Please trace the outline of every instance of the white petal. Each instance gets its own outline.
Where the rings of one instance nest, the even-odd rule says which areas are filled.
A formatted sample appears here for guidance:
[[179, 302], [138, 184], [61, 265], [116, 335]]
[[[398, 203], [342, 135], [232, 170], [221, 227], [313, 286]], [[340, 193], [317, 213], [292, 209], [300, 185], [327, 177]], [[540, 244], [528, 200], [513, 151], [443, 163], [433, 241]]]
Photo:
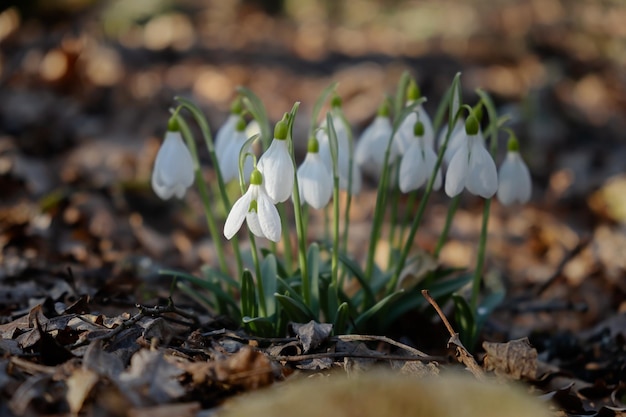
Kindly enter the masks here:
[[525, 203], [530, 199], [532, 187], [532, 184], [529, 170], [518, 152], [510, 151], [500, 168], [499, 173], [499, 183], [497, 195], [500, 202], [504, 205], [509, 205], [515, 202]]
[[156, 158], [152, 178], [152, 185], [155, 192], [160, 198], [167, 199], [175, 194], [181, 198], [185, 195], [185, 190], [193, 184], [194, 178], [194, 164], [190, 152], [184, 143], [180, 132], [176, 132], [168, 131]]
[[465, 186], [469, 167], [468, 161], [469, 157], [467, 144], [458, 148], [452, 157], [447, 170], [445, 182], [445, 192], [449, 197], [453, 197], [459, 194]]
[[295, 171], [291, 157], [288, 150], [288, 144], [286, 140], [282, 140], [274, 139], [269, 147], [259, 160], [257, 167], [262, 173], [264, 178], [265, 189], [274, 202], [282, 202], [287, 200], [290, 196], [293, 190], [294, 175]]
[[415, 138], [413, 142], [404, 155], [403, 155], [400, 166], [399, 179], [399, 188], [404, 193], [408, 193], [409, 191], [417, 189], [422, 184], [419, 184], [420, 168], [422, 165], [422, 159], [421, 150]]
[[217, 159], [221, 162], [223, 152], [231, 141], [231, 137], [235, 131], [237, 122], [238, 122], [240, 116], [235, 114], [230, 114], [226, 121], [218, 131], [216, 135], [215, 142], [215, 150]]
[[259, 187], [254, 185], [251, 185], [243, 196], [238, 199], [234, 204], [229, 213], [224, 226], [224, 236], [230, 240], [239, 230], [245, 219], [248, 212], [255, 193], [253, 187]]
[[[392, 128], [390, 120], [386, 117], [382, 116], [377, 116], [367, 129], [363, 133], [357, 145], [355, 159], [359, 166], [372, 172], [372, 173], [379, 174], [383, 168], [384, 161], [386, 150], [391, 139]], [[398, 154], [397, 147], [392, 141], [388, 163], [390, 164], [395, 161]]]
[[258, 213], [258, 218], [261, 229], [266, 238], [274, 242], [279, 242], [281, 235], [281, 223], [278, 211], [269, 197], [262, 188], [260, 189], [258, 195], [257, 201]]
[[249, 230], [256, 236], [260, 238], [266, 238], [260, 225], [258, 213], [255, 211], [250, 211], [246, 213], [246, 222]]
[[397, 148], [400, 152], [406, 152], [410, 146], [413, 141], [414, 135], [414, 126], [417, 120], [417, 115], [414, 111], [405, 117], [398, 128], [394, 137], [394, 141], [396, 142]]
[[320, 209], [327, 205], [332, 194], [332, 178], [329, 171], [317, 153], [308, 153], [304, 161], [298, 170], [298, 182], [302, 198], [310, 205], [316, 209]]
[[471, 144], [469, 167], [468, 175], [466, 184], [467, 190], [474, 194], [482, 196], [484, 198], [491, 198], [496, 192], [498, 188], [498, 182], [497, 171], [494, 160], [481, 142], [478, 136], [470, 138]]
[[430, 117], [423, 107], [423, 105], [420, 105], [415, 109], [419, 116], [419, 120], [422, 122], [424, 129], [424, 133], [423, 137], [425, 141], [425, 145], [429, 147], [434, 148], [435, 142], [434, 144], [435, 139], [433, 125]]
[[[423, 151], [424, 153], [424, 161], [426, 176], [427, 179], [430, 179], [435, 167], [437, 160], [437, 155], [431, 147], [425, 146]], [[433, 186], [433, 190], [440, 190], [442, 183], [442, 179], [441, 168], [439, 168], [436, 174], [435, 180]]]

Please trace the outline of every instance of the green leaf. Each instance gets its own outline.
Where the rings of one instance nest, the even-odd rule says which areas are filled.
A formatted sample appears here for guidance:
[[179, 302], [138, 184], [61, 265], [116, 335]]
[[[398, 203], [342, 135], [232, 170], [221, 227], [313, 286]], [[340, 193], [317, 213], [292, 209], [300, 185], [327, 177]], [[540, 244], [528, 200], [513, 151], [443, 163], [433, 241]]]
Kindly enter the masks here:
[[257, 314], [258, 308], [256, 298], [256, 286], [255, 286], [252, 274], [249, 270], [244, 270], [242, 275], [241, 286], [241, 310], [242, 316], [255, 317]]
[[334, 82], [325, 88], [320, 94], [316, 100], [313, 108], [309, 130], [309, 136], [313, 135], [313, 131], [317, 125], [318, 118], [322, 107], [328, 96], [328, 95], [336, 89], [338, 83]]
[[202, 274], [213, 282], [218, 282], [220, 281], [224, 283], [229, 287], [238, 290], [240, 289], [240, 283], [234, 279], [228, 274], [216, 269], [206, 265], [201, 268]]
[[273, 316], [276, 312], [276, 302], [274, 294], [277, 290], [277, 273], [276, 258], [274, 254], [269, 254], [263, 261], [261, 265], [261, 277], [263, 284], [263, 288], [264, 294], [262, 295], [265, 299], [266, 312], [268, 317]]
[[259, 97], [246, 87], [240, 86], [236, 89], [239, 94], [243, 96], [243, 102], [254, 118], [259, 124], [261, 132], [261, 139], [266, 150], [272, 139], [272, 133], [270, 128], [269, 121], [265, 107]]
[[319, 245], [316, 243], [312, 243], [309, 247], [307, 257], [308, 268], [310, 288], [310, 307], [315, 316], [319, 318], [320, 306], [320, 281], [319, 277], [320, 263], [320, 254]]
[[465, 298], [458, 294], [453, 294], [452, 297], [455, 307], [455, 320], [459, 327], [460, 340], [468, 350], [472, 350], [477, 336], [477, 330], [475, 317], [469, 304], [465, 299]]
[[273, 318], [263, 317], [253, 317], [245, 316], [242, 318], [242, 322], [251, 329], [253, 333], [260, 335], [267, 336], [271, 336], [275, 335], [276, 331], [275, 324]]
[[300, 323], [305, 323], [312, 320], [316, 319], [315, 315], [311, 311], [305, 304], [291, 297], [284, 295], [276, 293], [275, 296], [278, 301], [289, 318], [292, 321]]
[[365, 311], [355, 319], [355, 326], [358, 332], [365, 327], [370, 327], [375, 320], [382, 319], [381, 315], [386, 314], [389, 307], [393, 303], [402, 295], [404, 291], [400, 290], [387, 296]]
[[393, 106], [394, 122], [397, 121], [403, 107], [406, 101], [406, 94], [407, 88], [411, 79], [410, 74], [406, 70], [401, 76], [396, 91], [394, 98]]
[[[277, 269], [277, 273], [279, 277], [284, 277], [289, 275], [286, 269], [282, 260], [275, 257], [276, 265]], [[273, 254], [273, 252], [268, 248], [261, 248], [260, 250], [263, 257], [265, 258], [271, 254]]]
[[350, 271], [360, 284], [365, 298], [365, 307], [367, 308], [374, 305], [375, 301], [375, 296], [373, 291], [369, 284], [367, 279], [365, 278], [365, 274], [358, 264], [343, 253], [339, 253], [339, 259], [342, 264]]
[[485, 323], [488, 318], [495, 309], [501, 304], [504, 299], [506, 294], [504, 290], [493, 292], [486, 296], [482, 301], [477, 309], [476, 314], [476, 323], [477, 330], [481, 330]]
[[338, 308], [335, 315], [335, 319], [333, 321], [333, 328], [334, 334], [342, 334], [346, 332], [349, 315], [349, 311], [350, 311], [348, 303], [344, 301]]

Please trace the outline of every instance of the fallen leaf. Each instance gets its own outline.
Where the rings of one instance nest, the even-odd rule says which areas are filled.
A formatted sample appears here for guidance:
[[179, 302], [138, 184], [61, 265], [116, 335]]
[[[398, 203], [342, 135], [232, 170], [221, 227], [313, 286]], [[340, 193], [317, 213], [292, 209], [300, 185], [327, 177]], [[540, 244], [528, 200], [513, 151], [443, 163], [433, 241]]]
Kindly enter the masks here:
[[523, 338], [503, 343], [498, 343], [484, 342], [483, 347], [487, 354], [484, 360], [484, 366], [487, 371], [494, 371], [497, 375], [506, 376], [516, 379], [527, 378], [533, 380], [536, 378], [537, 368], [537, 351], [530, 343], [527, 338]]
[[290, 327], [293, 334], [302, 342], [303, 348], [303, 353], [307, 353], [311, 350], [316, 348], [326, 341], [332, 332], [333, 328], [332, 324], [324, 323], [318, 323], [312, 320], [306, 324], [292, 323]]
[[74, 414], [78, 414], [82, 408], [86, 399], [97, 382], [99, 377], [96, 373], [88, 369], [82, 368], [76, 368], [70, 377], [66, 379], [67, 390], [66, 397], [70, 410]]

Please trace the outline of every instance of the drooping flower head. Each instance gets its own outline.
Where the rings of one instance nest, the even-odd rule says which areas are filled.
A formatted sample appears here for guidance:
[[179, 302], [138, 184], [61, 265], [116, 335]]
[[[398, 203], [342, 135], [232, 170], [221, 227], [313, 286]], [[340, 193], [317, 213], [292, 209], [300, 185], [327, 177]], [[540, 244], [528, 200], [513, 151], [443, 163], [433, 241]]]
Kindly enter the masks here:
[[[422, 123], [424, 132], [422, 136], [427, 146], [434, 149], [434, 133], [431, 118], [420, 103], [411, 113], [404, 118], [394, 136], [394, 140], [399, 153], [406, 152], [413, 142], [413, 132], [415, 124], [418, 120]], [[409, 106], [421, 98], [421, 92], [414, 80], [411, 80], [407, 89], [407, 100], [406, 105]]]
[[[228, 142], [225, 145], [221, 154], [221, 159], [218, 159], [219, 166], [222, 174], [223, 180], [226, 183], [234, 179], [239, 178], [239, 157], [243, 147], [248, 138], [246, 132], [246, 121], [240, 116], [235, 126], [235, 130], [230, 138], [227, 138]], [[253, 168], [252, 157], [248, 156], [245, 161], [243, 174], [245, 178], [249, 178]], [[249, 144], [245, 152], [249, 152], [251, 148]]]
[[300, 200], [301, 204], [305, 202], [317, 209], [321, 209], [327, 205], [332, 194], [333, 182], [331, 172], [321, 158], [319, 151], [319, 145], [318, 140], [314, 137], [310, 137], [308, 144], [308, 151], [305, 159], [298, 169], [297, 174]]
[[[338, 150], [338, 155], [339, 185], [340, 189], [347, 190], [349, 182], [351, 180], [351, 194], [355, 195], [359, 193], [361, 186], [361, 174], [357, 164], [353, 159], [352, 164], [352, 175], [350, 178], [350, 166], [352, 154], [351, 147], [351, 135], [350, 127], [347, 123], [341, 109], [341, 101], [340, 97], [335, 95], [331, 102], [331, 115], [337, 138]], [[316, 137], [319, 143], [319, 154], [329, 171], [332, 172], [332, 158], [329, 138], [328, 127], [325, 118], [316, 133]]]
[[504, 205], [510, 205], [516, 202], [523, 204], [529, 201], [532, 191], [532, 183], [530, 173], [519, 152], [519, 143], [513, 134], [508, 143], [508, 151], [505, 160], [500, 167], [499, 174], [499, 184], [497, 194], [498, 200]]
[[[437, 162], [437, 156], [432, 147], [425, 141], [425, 129], [423, 123], [418, 120], [414, 125], [410, 146], [402, 157], [399, 175], [399, 187], [401, 191], [405, 193], [419, 188], [425, 185], [432, 175]], [[438, 190], [441, 186], [442, 181], [441, 168], [437, 172], [433, 185], [433, 189]]]
[[465, 188], [473, 194], [482, 196], [484, 198], [491, 198], [496, 192], [498, 188], [498, 180], [496, 167], [493, 159], [485, 147], [484, 142], [477, 118], [473, 114], [467, 118], [465, 129], [467, 140], [457, 150], [452, 157], [446, 174], [445, 189], [446, 194], [450, 197], [456, 196]]
[[265, 189], [272, 200], [276, 203], [286, 201], [290, 196], [293, 190], [294, 178], [295, 171], [294, 164], [289, 151], [288, 134], [288, 128], [285, 117], [275, 125], [274, 138], [269, 147], [260, 158], [257, 166], [258, 170], [262, 172], [265, 179]]
[[274, 242], [279, 242], [281, 234], [281, 224], [279, 214], [272, 200], [267, 194], [263, 184], [263, 175], [258, 169], [254, 169], [250, 176], [250, 184], [248, 189], [234, 204], [226, 220], [224, 227], [224, 236], [229, 240], [239, 231], [245, 219], [250, 230], [255, 236], [269, 239]]
[[221, 161], [223, 157], [223, 153], [225, 149], [232, 140], [232, 136], [236, 131], [236, 126], [241, 116], [243, 109], [241, 100], [238, 96], [231, 104], [230, 113], [226, 121], [218, 131], [215, 140], [215, 152], [218, 161]]
[[194, 165], [192, 157], [187, 147], [184, 142], [175, 118], [171, 118], [168, 124], [168, 130], [162, 145], [157, 154], [152, 174], [151, 184], [154, 191], [161, 199], [166, 200], [170, 198], [174, 195], [178, 198], [183, 198], [187, 189], [193, 184], [194, 178]]
[[[376, 117], [373, 121], [362, 133], [356, 147], [355, 160], [361, 169], [365, 170], [373, 174], [378, 175], [384, 168], [386, 150], [391, 139], [392, 131], [392, 126], [389, 117], [389, 108], [387, 103], [383, 103], [379, 108]], [[397, 145], [392, 142], [390, 148], [388, 163], [390, 164], [394, 162], [398, 155]]]

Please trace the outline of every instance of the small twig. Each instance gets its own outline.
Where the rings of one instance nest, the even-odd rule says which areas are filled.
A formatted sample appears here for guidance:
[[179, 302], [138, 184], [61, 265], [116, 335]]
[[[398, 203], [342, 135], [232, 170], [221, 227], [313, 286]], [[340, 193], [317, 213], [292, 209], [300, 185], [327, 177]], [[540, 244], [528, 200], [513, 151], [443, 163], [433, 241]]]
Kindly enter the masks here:
[[436, 301], [432, 298], [427, 290], [422, 290], [422, 294], [433, 307], [435, 309], [451, 336], [448, 342], [448, 346], [453, 345], [455, 346], [458, 360], [463, 363], [476, 378], [483, 381], [485, 377], [482, 370], [468, 350], [464, 346], [460, 340], [459, 335], [452, 327]]
[[408, 352], [414, 355], [419, 356], [425, 358], [432, 358], [432, 357], [412, 347], [384, 336], [366, 335], [341, 335], [339, 336], [331, 337], [330, 340], [353, 341], [377, 341], [386, 343], [392, 345]]
[[297, 362], [315, 359], [328, 358], [353, 358], [372, 359], [390, 361], [405, 361], [440, 362], [445, 361], [445, 358], [433, 356], [412, 356], [373, 354], [364, 354], [344, 352], [326, 352], [320, 353], [294, 355], [278, 355], [276, 356], [268, 355], [269, 358], [278, 361], [293, 362]]

